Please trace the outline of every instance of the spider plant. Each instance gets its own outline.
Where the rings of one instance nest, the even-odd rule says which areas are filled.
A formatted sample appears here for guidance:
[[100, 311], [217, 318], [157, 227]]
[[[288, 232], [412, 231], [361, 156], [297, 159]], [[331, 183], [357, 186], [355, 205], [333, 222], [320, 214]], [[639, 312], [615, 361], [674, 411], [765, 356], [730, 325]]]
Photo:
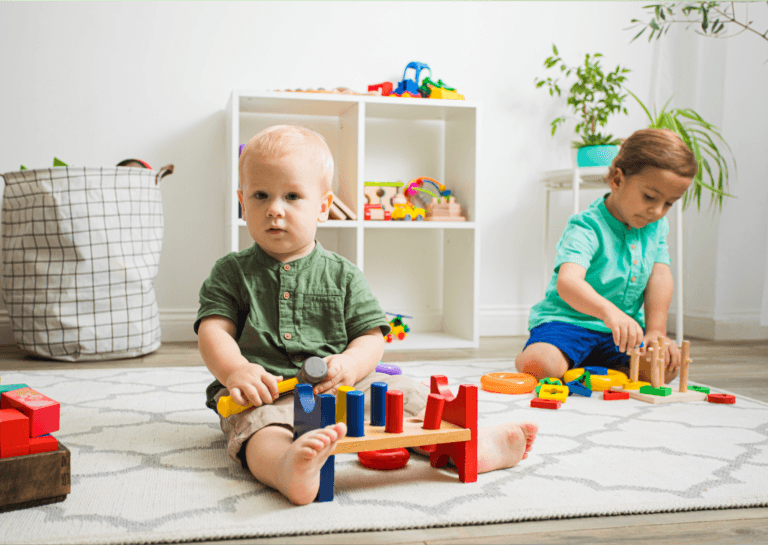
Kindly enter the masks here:
[[[641, 106], [650, 120], [649, 128], [670, 129], [678, 135], [694, 154], [699, 167], [693, 183], [683, 198], [683, 209], [695, 200], [700, 211], [702, 193], [704, 189], [711, 192], [712, 203], [716, 203], [721, 211], [724, 197], [734, 197], [726, 192], [729, 178], [728, 157], [722, 153], [716, 142], [720, 143], [726, 148], [735, 172], [736, 164], [731, 149], [722, 137], [717, 127], [707, 122], [692, 109], [678, 108], [667, 109], [672, 97], [665, 104], [658, 114], [654, 106], [653, 115], [635, 94], [627, 90]], [[704, 172], [708, 175], [709, 184], [704, 181]]]

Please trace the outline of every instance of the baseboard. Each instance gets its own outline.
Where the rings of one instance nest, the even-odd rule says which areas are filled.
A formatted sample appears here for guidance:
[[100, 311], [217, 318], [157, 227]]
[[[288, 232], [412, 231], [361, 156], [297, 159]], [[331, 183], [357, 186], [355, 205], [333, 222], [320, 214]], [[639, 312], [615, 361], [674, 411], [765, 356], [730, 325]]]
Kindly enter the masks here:
[[[768, 327], [759, 325], [760, 315], [741, 315], [724, 319], [717, 319], [707, 316], [692, 316], [685, 314], [683, 321], [683, 332], [685, 337], [697, 338], [706, 340], [721, 341], [735, 341], [768, 340]], [[675, 313], [669, 313], [667, 322], [669, 336], [676, 334], [676, 317]]]
[[486, 305], [479, 308], [480, 336], [519, 336], [528, 334], [528, 321], [531, 307], [525, 306], [497, 305]]

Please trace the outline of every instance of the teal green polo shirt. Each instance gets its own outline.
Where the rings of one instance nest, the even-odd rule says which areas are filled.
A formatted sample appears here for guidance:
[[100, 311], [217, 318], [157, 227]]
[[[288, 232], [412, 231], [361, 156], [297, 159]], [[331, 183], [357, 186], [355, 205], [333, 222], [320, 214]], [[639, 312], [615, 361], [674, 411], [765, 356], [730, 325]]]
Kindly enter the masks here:
[[557, 246], [554, 272], [546, 290], [545, 298], [531, 309], [529, 320], [529, 330], [541, 324], [553, 321], [560, 321], [580, 326], [594, 331], [611, 332], [603, 321], [575, 310], [558, 295], [556, 286], [559, 269], [564, 262], [573, 262], [586, 268], [585, 280], [600, 294], [638, 322], [644, 328], [644, 291], [655, 263], [671, 264], [667, 242], [669, 228], [666, 216], [640, 229], [629, 228], [611, 215], [605, 205], [606, 195], [594, 201], [587, 210], [572, 216]]
[[[315, 247], [309, 255], [286, 264], [280, 262], [268, 255], [256, 244], [244, 251], [231, 253], [218, 260], [200, 290], [199, 297], [200, 306], [194, 328], [196, 333], [203, 318], [214, 315], [226, 317], [237, 325], [236, 339], [242, 354], [248, 361], [262, 365], [269, 372], [287, 379], [295, 376], [308, 356], [322, 357], [342, 353], [351, 341], [373, 327], [380, 327], [384, 335], [390, 332], [390, 327], [362, 272], [345, 258], [323, 249], [317, 241]], [[217, 379], [207, 388], [207, 405], [214, 409], [213, 396], [223, 386]]]

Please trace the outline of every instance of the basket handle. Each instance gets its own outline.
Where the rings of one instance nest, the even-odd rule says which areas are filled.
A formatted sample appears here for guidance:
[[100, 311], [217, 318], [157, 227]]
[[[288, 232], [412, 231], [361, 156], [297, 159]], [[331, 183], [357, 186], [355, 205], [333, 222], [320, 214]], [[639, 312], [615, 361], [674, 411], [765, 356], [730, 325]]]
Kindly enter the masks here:
[[156, 185], [158, 185], [162, 178], [174, 172], [174, 164], [169, 164], [160, 168], [160, 170], [156, 177]]

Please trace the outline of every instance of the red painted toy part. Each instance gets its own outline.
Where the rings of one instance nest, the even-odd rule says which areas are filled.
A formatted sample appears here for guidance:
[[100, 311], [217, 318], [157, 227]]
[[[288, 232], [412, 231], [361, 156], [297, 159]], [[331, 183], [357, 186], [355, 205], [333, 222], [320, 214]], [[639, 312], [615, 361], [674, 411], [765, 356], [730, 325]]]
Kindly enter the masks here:
[[559, 409], [561, 405], [561, 401], [552, 399], [533, 398], [531, 402], [530, 406], [535, 408], [552, 409]]
[[616, 400], [629, 399], [629, 393], [627, 392], [616, 391], [604, 390], [603, 393], [603, 400]]
[[29, 443], [30, 454], [49, 452], [58, 450], [58, 441], [52, 436], [47, 435], [40, 437], [30, 438]]
[[443, 420], [471, 430], [471, 437], [470, 441], [441, 444], [436, 445], [430, 456], [430, 465], [437, 468], [446, 466], [449, 458], [453, 460], [458, 472], [461, 482], [477, 482], [477, 449], [478, 427], [478, 387], [474, 385], [460, 385], [458, 394], [454, 396], [448, 386], [448, 379], [444, 376], [434, 374], [431, 378], [431, 393], [440, 394], [445, 397], [445, 404], [443, 414]]
[[380, 470], [389, 470], [402, 468], [406, 465], [410, 457], [408, 450], [404, 448], [393, 448], [373, 451], [361, 452], [358, 453], [358, 458], [361, 464], [368, 468]]
[[29, 418], [16, 409], [10, 408], [0, 410], [0, 458], [7, 458], [29, 454]]
[[708, 395], [707, 400], [712, 403], [729, 404], [735, 404], [735, 396], [726, 394], [721, 394], [713, 393]]
[[29, 432], [28, 437], [36, 437], [52, 433], [59, 430], [60, 422], [60, 404], [31, 388], [28, 387], [3, 393], [0, 397], [0, 409], [14, 408], [21, 412], [29, 418]]

